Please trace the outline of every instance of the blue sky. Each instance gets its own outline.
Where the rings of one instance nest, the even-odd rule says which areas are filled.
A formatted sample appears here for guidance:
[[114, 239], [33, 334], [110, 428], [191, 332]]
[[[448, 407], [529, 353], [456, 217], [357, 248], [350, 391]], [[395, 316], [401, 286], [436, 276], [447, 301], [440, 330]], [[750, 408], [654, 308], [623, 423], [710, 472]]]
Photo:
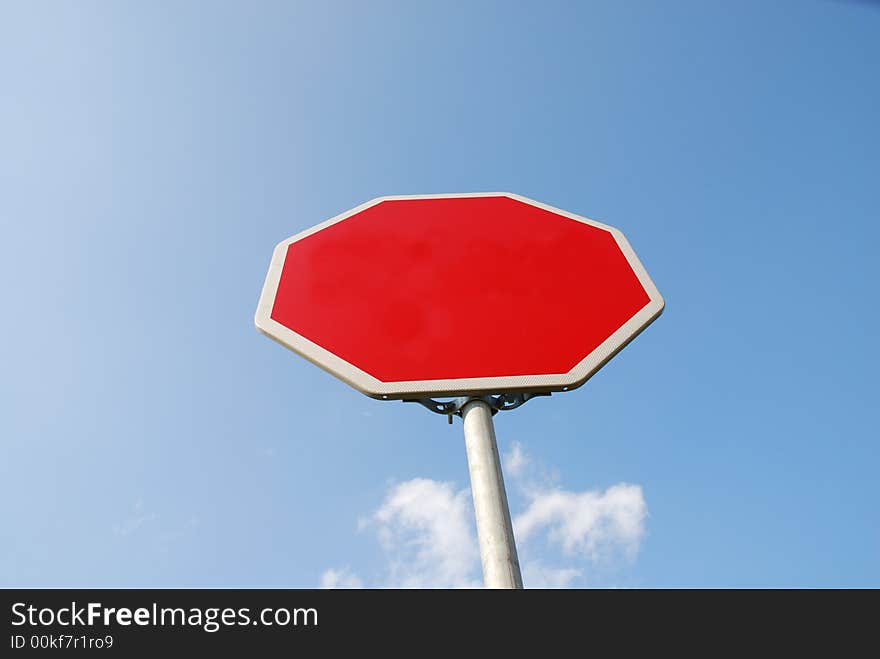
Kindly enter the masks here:
[[0, 585], [167, 586], [467, 585], [480, 582], [461, 428], [416, 406], [370, 400], [257, 333], [252, 318], [272, 249], [278, 241], [377, 195], [507, 190], [622, 228], [666, 299], [664, 315], [584, 387], [496, 416], [527, 586], [880, 586], [876, 305], [880, 148], [880, 6], [874, 3], [797, 0], [792, 2], [240, 3], [5, 2], [0, 9], [0, 279], [3, 289], [0, 404]]

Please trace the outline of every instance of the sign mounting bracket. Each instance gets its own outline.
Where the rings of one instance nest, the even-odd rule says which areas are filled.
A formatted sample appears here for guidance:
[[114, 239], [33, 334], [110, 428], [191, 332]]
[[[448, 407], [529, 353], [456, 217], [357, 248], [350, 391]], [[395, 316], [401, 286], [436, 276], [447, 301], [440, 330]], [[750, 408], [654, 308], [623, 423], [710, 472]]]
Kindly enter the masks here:
[[538, 393], [503, 393], [478, 396], [460, 396], [448, 401], [443, 401], [430, 398], [410, 399], [405, 399], [401, 402], [410, 403], [417, 403], [434, 413], [446, 415], [451, 425], [453, 416], [462, 416], [462, 410], [467, 403], [472, 400], [482, 400], [488, 405], [493, 416], [498, 412], [516, 409], [535, 397], [551, 396], [551, 392], [542, 392]]

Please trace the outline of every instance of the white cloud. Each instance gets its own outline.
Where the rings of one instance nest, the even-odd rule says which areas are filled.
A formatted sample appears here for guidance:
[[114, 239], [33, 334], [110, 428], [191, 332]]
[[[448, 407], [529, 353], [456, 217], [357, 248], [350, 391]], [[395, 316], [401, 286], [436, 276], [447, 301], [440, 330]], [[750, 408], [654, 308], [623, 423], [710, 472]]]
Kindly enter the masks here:
[[159, 516], [155, 513], [145, 511], [144, 507], [144, 503], [142, 499], [138, 499], [135, 503], [131, 514], [122, 522], [114, 526], [113, 532], [118, 536], [125, 537], [133, 534], [146, 525], [157, 520]]
[[362, 580], [348, 568], [337, 569], [329, 569], [322, 573], [320, 587], [327, 589], [334, 589], [347, 588], [354, 589], [363, 587]]
[[529, 459], [523, 450], [520, 442], [513, 442], [510, 451], [503, 456], [503, 469], [506, 474], [513, 478], [519, 477], [529, 462]]
[[622, 483], [601, 491], [571, 492], [557, 489], [532, 493], [526, 510], [514, 519], [515, 535], [518, 541], [525, 542], [539, 531], [546, 530], [550, 541], [558, 544], [567, 555], [581, 553], [596, 561], [621, 548], [628, 558], [635, 558], [645, 531], [644, 525], [648, 509], [640, 486]]
[[528, 588], [565, 588], [571, 586], [574, 581], [584, 575], [580, 569], [572, 568], [557, 568], [548, 566], [539, 561], [531, 561], [522, 565], [522, 574], [524, 586]]
[[456, 491], [452, 484], [423, 478], [416, 478], [396, 485], [389, 491], [383, 503], [366, 523], [378, 529], [379, 539], [389, 558], [389, 585], [395, 587], [474, 587], [479, 585], [479, 556], [473, 525], [470, 494], [468, 490]]
[[[525, 509], [513, 519], [525, 586], [536, 588], [563, 588], [583, 584], [587, 563], [595, 568], [600, 561], [622, 554], [631, 560], [638, 553], [645, 531], [647, 508], [641, 487], [623, 482], [604, 491], [569, 491], [548, 484], [523, 486], [535, 466], [519, 443], [514, 443], [504, 457], [504, 467], [512, 482], [522, 486], [521, 494], [525, 499]], [[387, 559], [385, 586], [411, 588], [481, 587], [482, 579], [471, 497], [467, 489], [458, 490], [454, 484], [423, 478], [417, 478], [392, 485], [378, 509], [359, 522], [359, 528], [373, 530], [376, 534]], [[362, 580], [346, 568], [326, 570], [321, 579], [322, 587], [363, 587]]]

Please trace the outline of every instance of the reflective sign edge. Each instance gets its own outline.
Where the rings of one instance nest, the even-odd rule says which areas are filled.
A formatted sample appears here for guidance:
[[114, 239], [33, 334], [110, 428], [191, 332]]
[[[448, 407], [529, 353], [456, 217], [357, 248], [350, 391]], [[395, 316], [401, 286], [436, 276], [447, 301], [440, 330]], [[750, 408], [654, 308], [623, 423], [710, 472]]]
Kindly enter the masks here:
[[[255, 325], [259, 331], [370, 397], [388, 400], [399, 399], [524, 392], [558, 392], [572, 390], [582, 385], [658, 317], [664, 310], [665, 302], [626, 238], [619, 229], [516, 194], [505, 192], [465, 193], [385, 196], [373, 199], [282, 241], [275, 247], [255, 315]], [[398, 200], [485, 197], [507, 197], [607, 231], [612, 234], [649, 298], [649, 303], [638, 312], [567, 373], [416, 381], [384, 382], [357, 367], [272, 319], [271, 313], [289, 245], [384, 201]]]

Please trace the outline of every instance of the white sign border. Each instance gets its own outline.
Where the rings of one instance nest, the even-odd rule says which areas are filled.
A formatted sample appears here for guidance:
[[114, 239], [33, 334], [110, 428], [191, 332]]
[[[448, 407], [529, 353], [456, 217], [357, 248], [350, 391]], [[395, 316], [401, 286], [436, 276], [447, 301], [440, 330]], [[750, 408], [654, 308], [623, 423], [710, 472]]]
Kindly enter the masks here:
[[[555, 392], [572, 390], [583, 384], [662, 313], [665, 302], [622, 232], [616, 228], [516, 194], [505, 192], [463, 193], [389, 196], [378, 197], [282, 241], [275, 247], [255, 316], [255, 324], [258, 330], [370, 397], [388, 400], [524, 392]], [[645, 306], [567, 373], [555, 374], [394, 382], [383, 382], [272, 319], [271, 314], [284, 263], [289, 245], [384, 201], [395, 200], [469, 198], [474, 197], [506, 197], [589, 225], [611, 233], [649, 297], [649, 301]]]

